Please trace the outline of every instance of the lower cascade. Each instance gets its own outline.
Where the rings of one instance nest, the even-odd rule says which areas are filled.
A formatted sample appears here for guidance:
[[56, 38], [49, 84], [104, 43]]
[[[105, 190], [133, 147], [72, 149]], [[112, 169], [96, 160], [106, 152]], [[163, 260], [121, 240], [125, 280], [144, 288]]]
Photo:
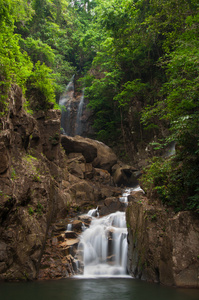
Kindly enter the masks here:
[[[85, 229], [81, 236], [79, 244], [77, 253], [78, 265], [78, 269], [83, 269], [83, 277], [120, 277], [127, 276], [127, 233], [125, 212], [118, 211], [109, 215], [102, 217], [98, 217], [98, 208], [88, 212], [88, 216], [93, 217], [89, 228]], [[132, 189], [126, 190], [121, 198], [121, 202], [126, 202], [129, 194]]]

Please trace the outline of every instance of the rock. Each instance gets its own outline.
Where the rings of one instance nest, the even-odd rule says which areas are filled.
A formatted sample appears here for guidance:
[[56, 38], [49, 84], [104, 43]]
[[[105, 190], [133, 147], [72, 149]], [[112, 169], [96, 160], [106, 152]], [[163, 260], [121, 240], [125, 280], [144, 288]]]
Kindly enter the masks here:
[[94, 175], [93, 167], [91, 163], [86, 163], [85, 166], [85, 179], [92, 179]]
[[79, 239], [69, 239], [60, 244], [61, 247], [73, 246], [77, 246], [79, 242]]
[[3, 242], [0, 242], [0, 262], [7, 261], [8, 257], [7, 252], [7, 244]]
[[5, 146], [3, 142], [0, 142], [0, 158], [1, 156], [0, 163], [0, 174], [4, 173], [9, 167], [9, 154], [8, 150]]
[[129, 273], [135, 277], [160, 283], [166, 285], [182, 287], [199, 287], [197, 273], [199, 267], [198, 252], [198, 245], [199, 219], [194, 213], [188, 212], [181, 212], [175, 215], [171, 212], [165, 211], [164, 207], [150, 205], [146, 197], [140, 194], [140, 197], [134, 197], [131, 201], [127, 209], [127, 221], [129, 246], [128, 265]]
[[[68, 211], [68, 203], [67, 192], [63, 191], [61, 184], [62, 179], [67, 181], [66, 161], [65, 154], [61, 149], [59, 144], [60, 136], [60, 112], [52, 109], [48, 111], [37, 112], [37, 118], [28, 114], [23, 108], [24, 99], [20, 88], [16, 86], [12, 86], [8, 101], [9, 105], [8, 114], [0, 117], [1, 124], [2, 124], [0, 136], [0, 196], [1, 200], [0, 213], [0, 280], [29, 280], [36, 279], [42, 255], [44, 251], [48, 229], [52, 221], [55, 217]], [[6, 251], [1, 246], [6, 244]]]
[[100, 168], [95, 168], [94, 170], [94, 174], [93, 179], [94, 177], [95, 182], [97, 182], [108, 185], [112, 185], [112, 178], [110, 174], [107, 170], [99, 169]]
[[0, 262], [0, 274], [6, 271], [7, 267], [6, 263], [4, 262]]
[[66, 231], [65, 234], [65, 238], [70, 239], [76, 239], [78, 237], [77, 233], [76, 233], [73, 231]]
[[89, 226], [92, 220], [92, 218], [90, 216], [86, 215], [82, 215], [78, 216], [78, 219], [82, 221], [80, 222], [82, 222], [87, 226]]
[[69, 190], [71, 195], [75, 200], [75, 202], [79, 205], [85, 205], [90, 203], [95, 200], [94, 195], [94, 187], [88, 182], [84, 180], [80, 180], [71, 185]]
[[81, 153], [70, 153], [68, 154], [68, 158], [69, 160], [73, 160], [73, 159], [80, 162], [85, 163], [86, 161], [84, 157]]
[[80, 220], [74, 220], [72, 223], [72, 227], [74, 231], [81, 232], [82, 230], [82, 221]]
[[104, 143], [97, 141], [92, 142], [94, 143], [97, 149], [97, 156], [92, 163], [95, 168], [100, 168], [106, 170], [110, 172], [113, 165], [115, 165], [117, 161], [117, 158], [113, 151], [106, 145]]
[[113, 213], [117, 211], [123, 211], [125, 210], [125, 206], [124, 203], [121, 203], [118, 198], [112, 197], [108, 197], [110, 198], [106, 198], [104, 202], [104, 205], [99, 207], [100, 216], [109, 215], [107, 214]]
[[[84, 179], [84, 175], [86, 171], [85, 160], [84, 156], [82, 154], [78, 154], [78, 152], [76, 156], [72, 158], [67, 161], [68, 169], [70, 173], [81, 179]], [[70, 155], [69, 156], [70, 158]]]
[[98, 141], [89, 139], [90, 138], [84, 138], [79, 136], [71, 137], [63, 135], [61, 137], [61, 142], [63, 147], [67, 154], [75, 152], [76, 153], [82, 153], [82, 154], [85, 158], [87, 163], [93, 162], [92, 163], [93, 167], [102, 169], [106, 170], [110, 172], [113, 165], [117, 163], [117, 158], [113, 151], [107, 146], [104, 144]]
[[95, 146], [91, 143], [91, 140], [78, 136], [74, 137], [70, 137], [65, 135], [62, 135], [61, 138], [61, 143], [66, 153], [66, 154], [73, 153], [82, 153], [82, 154], [85, 158], [86, 162], [88, 163], [92, 162], [97, 155], [97, 150]]
[[135, 171], [136, 171], [133, 167], [129, 166], [124, 166], [116, 169], [113, 176], [113, 180], [115, 184], [115, 185], [120, 186], [124, 186], [131, 187], [136, 186], [138, 185], [138, 181], [136, 177]]
[[53, 237], [52, 240], [52, 244], [53, 246], [58, 245], [58, 238], [57, 237]]

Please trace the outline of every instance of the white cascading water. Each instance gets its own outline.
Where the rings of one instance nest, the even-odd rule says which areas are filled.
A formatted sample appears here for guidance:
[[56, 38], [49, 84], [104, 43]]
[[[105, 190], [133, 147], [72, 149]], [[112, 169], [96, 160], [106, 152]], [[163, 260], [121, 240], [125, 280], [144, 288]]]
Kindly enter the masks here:
[[[88, 215], [92, 217], [92, 220], [89, 228], [84, 231], [81, 236], [80, 241], [78, 248], [78, 258], [83, 266], [84, 270], [83, 273], [83, 277], [127, 277], [127, 233], [125, 212], [121, 212], [119, 211], [103, 217], [99, 218], [93, 217], [97, 215], [98, 209], [94, 209], [90, 211], [89, 210]], [[128, 203], [128, 196], [132, 190], [141, 190], [140, 188], [132, 189], [133, 188], [125, 190], [125, 191], [120, 199], [122, 203], [123, 202]]]
[[83, 249], [83, 254], [84, 276], [105, 276], [126, 275], [126, 263], [124, 258], [122, 262], [121, 258], [126, 256], [127, 244], [126, 238], [127, 232], [124, 212], [117, 212], [108, 216], [97, 219], [93, 219], [89, 228], [90, 229], [85, 230], [81, 238], [79, 247]]
[[81, 99], [80, 97], [80, 101], [78, 107], [76, 121], [76, 135], [81, 135], [82, 133], [82, 123], [81, 119], [83, 111], [84, 101], [84, 90], [83, 88]]
[[64, 93], [61, 96], [59, 100], [59, 104], [60, 106], [64, 106], [64, 109], [62, 109], [61, 118], [61, 126], [64, 131], [65, 135], [69, 135], [70, 131], [70, 117], [71, 103], [71, 99], [73, 95], [74, 91], [74, 76], [76, 75], [73, 75], [70, 81], [66, 87], [66, 89]]

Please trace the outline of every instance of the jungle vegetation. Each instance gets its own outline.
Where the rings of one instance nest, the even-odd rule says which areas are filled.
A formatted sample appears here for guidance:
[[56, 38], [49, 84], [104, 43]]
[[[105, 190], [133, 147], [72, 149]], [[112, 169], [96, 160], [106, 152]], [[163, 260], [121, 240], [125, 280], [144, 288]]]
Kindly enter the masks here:
[[[7, 97], [11, 84], [19, 84], [27, 98], [27, 109], [45, 109], [55, 104], [73, 74], [77, 74], [86, 87], [85, 93], [89, 100], [89, 107], [93, 110], [95, 118], [94, 125], [97, 138], [109, 144], [117, 142], [118, 138], [122, 140], [126, 116], [137, 101], [141, 104], [141, 111], [137, 115], [143, 131], [151, 130], [158, 131], [159, 122], [164, 122], [168, 125], [169, 133], [164, 139], [156, 141], [154, 147], [159, 148], [173, 141], [176, 143], [176, 154], [168, 159], [154, 158], [150, 166], [146, 169], [142, 180], [144, 188], [151, 192], [151, 197], [158, 197], [167, 205], [172, 206], [176, 210], [190, 209], [195, 211], [199, 211], [199, 38], [199, 5], [197, 0], [59, 0], [0, 0], [0, 88], [1, 94], [0, 111], [1, 117], [5, 114], [8, 106]], [[36, 106], [31, 107], [31, 98], [40, 99]]]

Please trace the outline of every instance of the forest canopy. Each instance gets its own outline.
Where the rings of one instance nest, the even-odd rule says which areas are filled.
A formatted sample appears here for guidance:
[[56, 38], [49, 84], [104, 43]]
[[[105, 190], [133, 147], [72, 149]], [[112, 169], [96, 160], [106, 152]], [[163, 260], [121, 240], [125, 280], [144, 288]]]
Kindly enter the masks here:
[[[94, 126], [97, 138], [111, 145], [118, 142], [118, 135], [124, 144], [128, 144], [128, 139], [133, 140], [135, 144], [151, 132], [159, 137], [161, 121], [166, 123], [169, 129], [169, 133], [164, 139], [163, 144], [173, 141], [177, 144], [176, 158], [164, 164], [159, 161], [153, 162], [152, 167], [145, 177], [145, 186], [150, 189], [151, 184], [161, 199], [175, 206], [173, 200], [179, 208], [199, 209], [199, 83], [199, 29], [198, 0], [75, 0], [71, 1], [67, 0], [0, 0], [0, 87], [1, 91], [0, 114], [4, 114], [8, 105], [6, 101], [8, 92], [11, 84], [19, 84], [27, 98], [27, 107], [37, 109], [46, 109], [59, 98], [73, 74], [78, 74], [82, 79], [86, 88], [85, 93], [89, 100], [89, 106], [94, 112]], [[130, 125], [127, 117], [130, 113], [137, 122], [139, 130], [129, 129], [127, 136], [125, 131]], [[43, 102], [31, 107], [31, 99], [40, 95]], [[139, 113], [132, 110], [137, 102], [140, 106]], [[156, 148], [162, 147], [160, 141], [156, 139]]]

